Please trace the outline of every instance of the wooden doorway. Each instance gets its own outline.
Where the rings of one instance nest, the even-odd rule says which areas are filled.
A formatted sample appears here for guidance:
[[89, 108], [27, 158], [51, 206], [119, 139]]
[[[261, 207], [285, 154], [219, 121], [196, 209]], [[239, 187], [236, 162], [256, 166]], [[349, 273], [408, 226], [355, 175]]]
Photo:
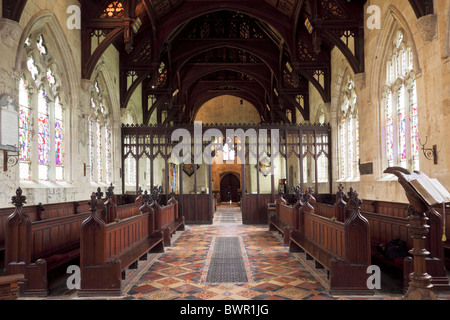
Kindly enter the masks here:
[[238, 192], [240, 189], [240, 182], [239, 178], [235, 175], [231, 173], [224, 175], [222, 179], [221, 178], [220, 188], [221, 202], [229, 202], [236, 203], [240, 201]]

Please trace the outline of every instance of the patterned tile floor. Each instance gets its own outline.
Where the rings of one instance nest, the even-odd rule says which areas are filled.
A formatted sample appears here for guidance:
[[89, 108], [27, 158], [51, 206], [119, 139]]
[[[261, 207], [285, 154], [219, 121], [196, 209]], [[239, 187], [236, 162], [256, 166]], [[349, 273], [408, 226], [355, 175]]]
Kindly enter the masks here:
[[[127, 279], [124, 285], [126, 294], [119, 300], [401, 300], [401, 293], [396, 293], [381, 291], [374, 296], [333, 296], [329, 294], [325, 271], [315, 268], [313, 262], [305, 259], [304, 254], [289, 253], [288, 247], [282, 245], [281, 237], [278, 233], [268, 231], [268, 226], [250, 225], [243, 225], [238, 207], [221, 206], [215, 216], [213, 225], [187, 226], [185, 232], [177, 232], [174, 236], [171, 247], [167, 247], [164, 253], [150, 255], [148, 261], [140, 262], [138, 270], [127, 270]], [[239, 237], [248, 279], [246, 283], [207, 283], [205, 282], [214, 242], [219, 237]], [[79, 299], [74, 291], [55, 291], [49, 299]], [[440, 299], [450, 300], [450, 295], [439, 295]], [[118, 298], [104, 297], [103, 299], [118, 300]]]

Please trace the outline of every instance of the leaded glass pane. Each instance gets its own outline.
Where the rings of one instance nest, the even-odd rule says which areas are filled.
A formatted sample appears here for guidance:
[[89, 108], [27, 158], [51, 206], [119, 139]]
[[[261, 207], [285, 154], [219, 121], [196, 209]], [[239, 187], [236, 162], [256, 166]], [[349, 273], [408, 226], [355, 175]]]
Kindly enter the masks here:
[[387, 92], [386, 99], [386, 112], [385, 110], [386, 116], [386, 147], [387, 155], [388, 167], [390, 167], [394, 166], [394, 126], [392, 106], [392, 94], [390, 90]]
[[411, 143], [413, 162], [413, 170], [419, 170], [419, 158], [420, 152], [419, 141], [418, 118], [417, 99], [416, 84], [416, 80], [413, 80], [410, 91], [410, 109], [411, 117]]

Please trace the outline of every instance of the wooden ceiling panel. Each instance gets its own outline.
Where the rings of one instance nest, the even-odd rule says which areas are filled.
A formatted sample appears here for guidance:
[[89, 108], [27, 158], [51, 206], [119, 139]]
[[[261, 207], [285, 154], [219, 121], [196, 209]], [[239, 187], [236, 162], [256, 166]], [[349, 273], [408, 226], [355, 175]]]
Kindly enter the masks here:
[[298, 1], [296, 0], [266, 0], [267, 4], [268, 3], [284, 14], [290, 17], [292, 17], [293, 14], [295, 10], [295, 7]]

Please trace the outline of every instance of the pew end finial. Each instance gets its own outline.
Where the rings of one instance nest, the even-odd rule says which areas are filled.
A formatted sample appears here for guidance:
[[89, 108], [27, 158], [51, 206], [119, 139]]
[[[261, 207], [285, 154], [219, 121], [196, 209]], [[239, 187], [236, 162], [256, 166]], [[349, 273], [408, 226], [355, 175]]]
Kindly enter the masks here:
[[12, 204], [13, 204], [17, 207], [22, 207], [25, 203], [26, 205], [26, 196], [23, 195], [23, 192], [21, 188], [19, 186], [16, 191], [16, 195], [11, 198], [12, 200]]

